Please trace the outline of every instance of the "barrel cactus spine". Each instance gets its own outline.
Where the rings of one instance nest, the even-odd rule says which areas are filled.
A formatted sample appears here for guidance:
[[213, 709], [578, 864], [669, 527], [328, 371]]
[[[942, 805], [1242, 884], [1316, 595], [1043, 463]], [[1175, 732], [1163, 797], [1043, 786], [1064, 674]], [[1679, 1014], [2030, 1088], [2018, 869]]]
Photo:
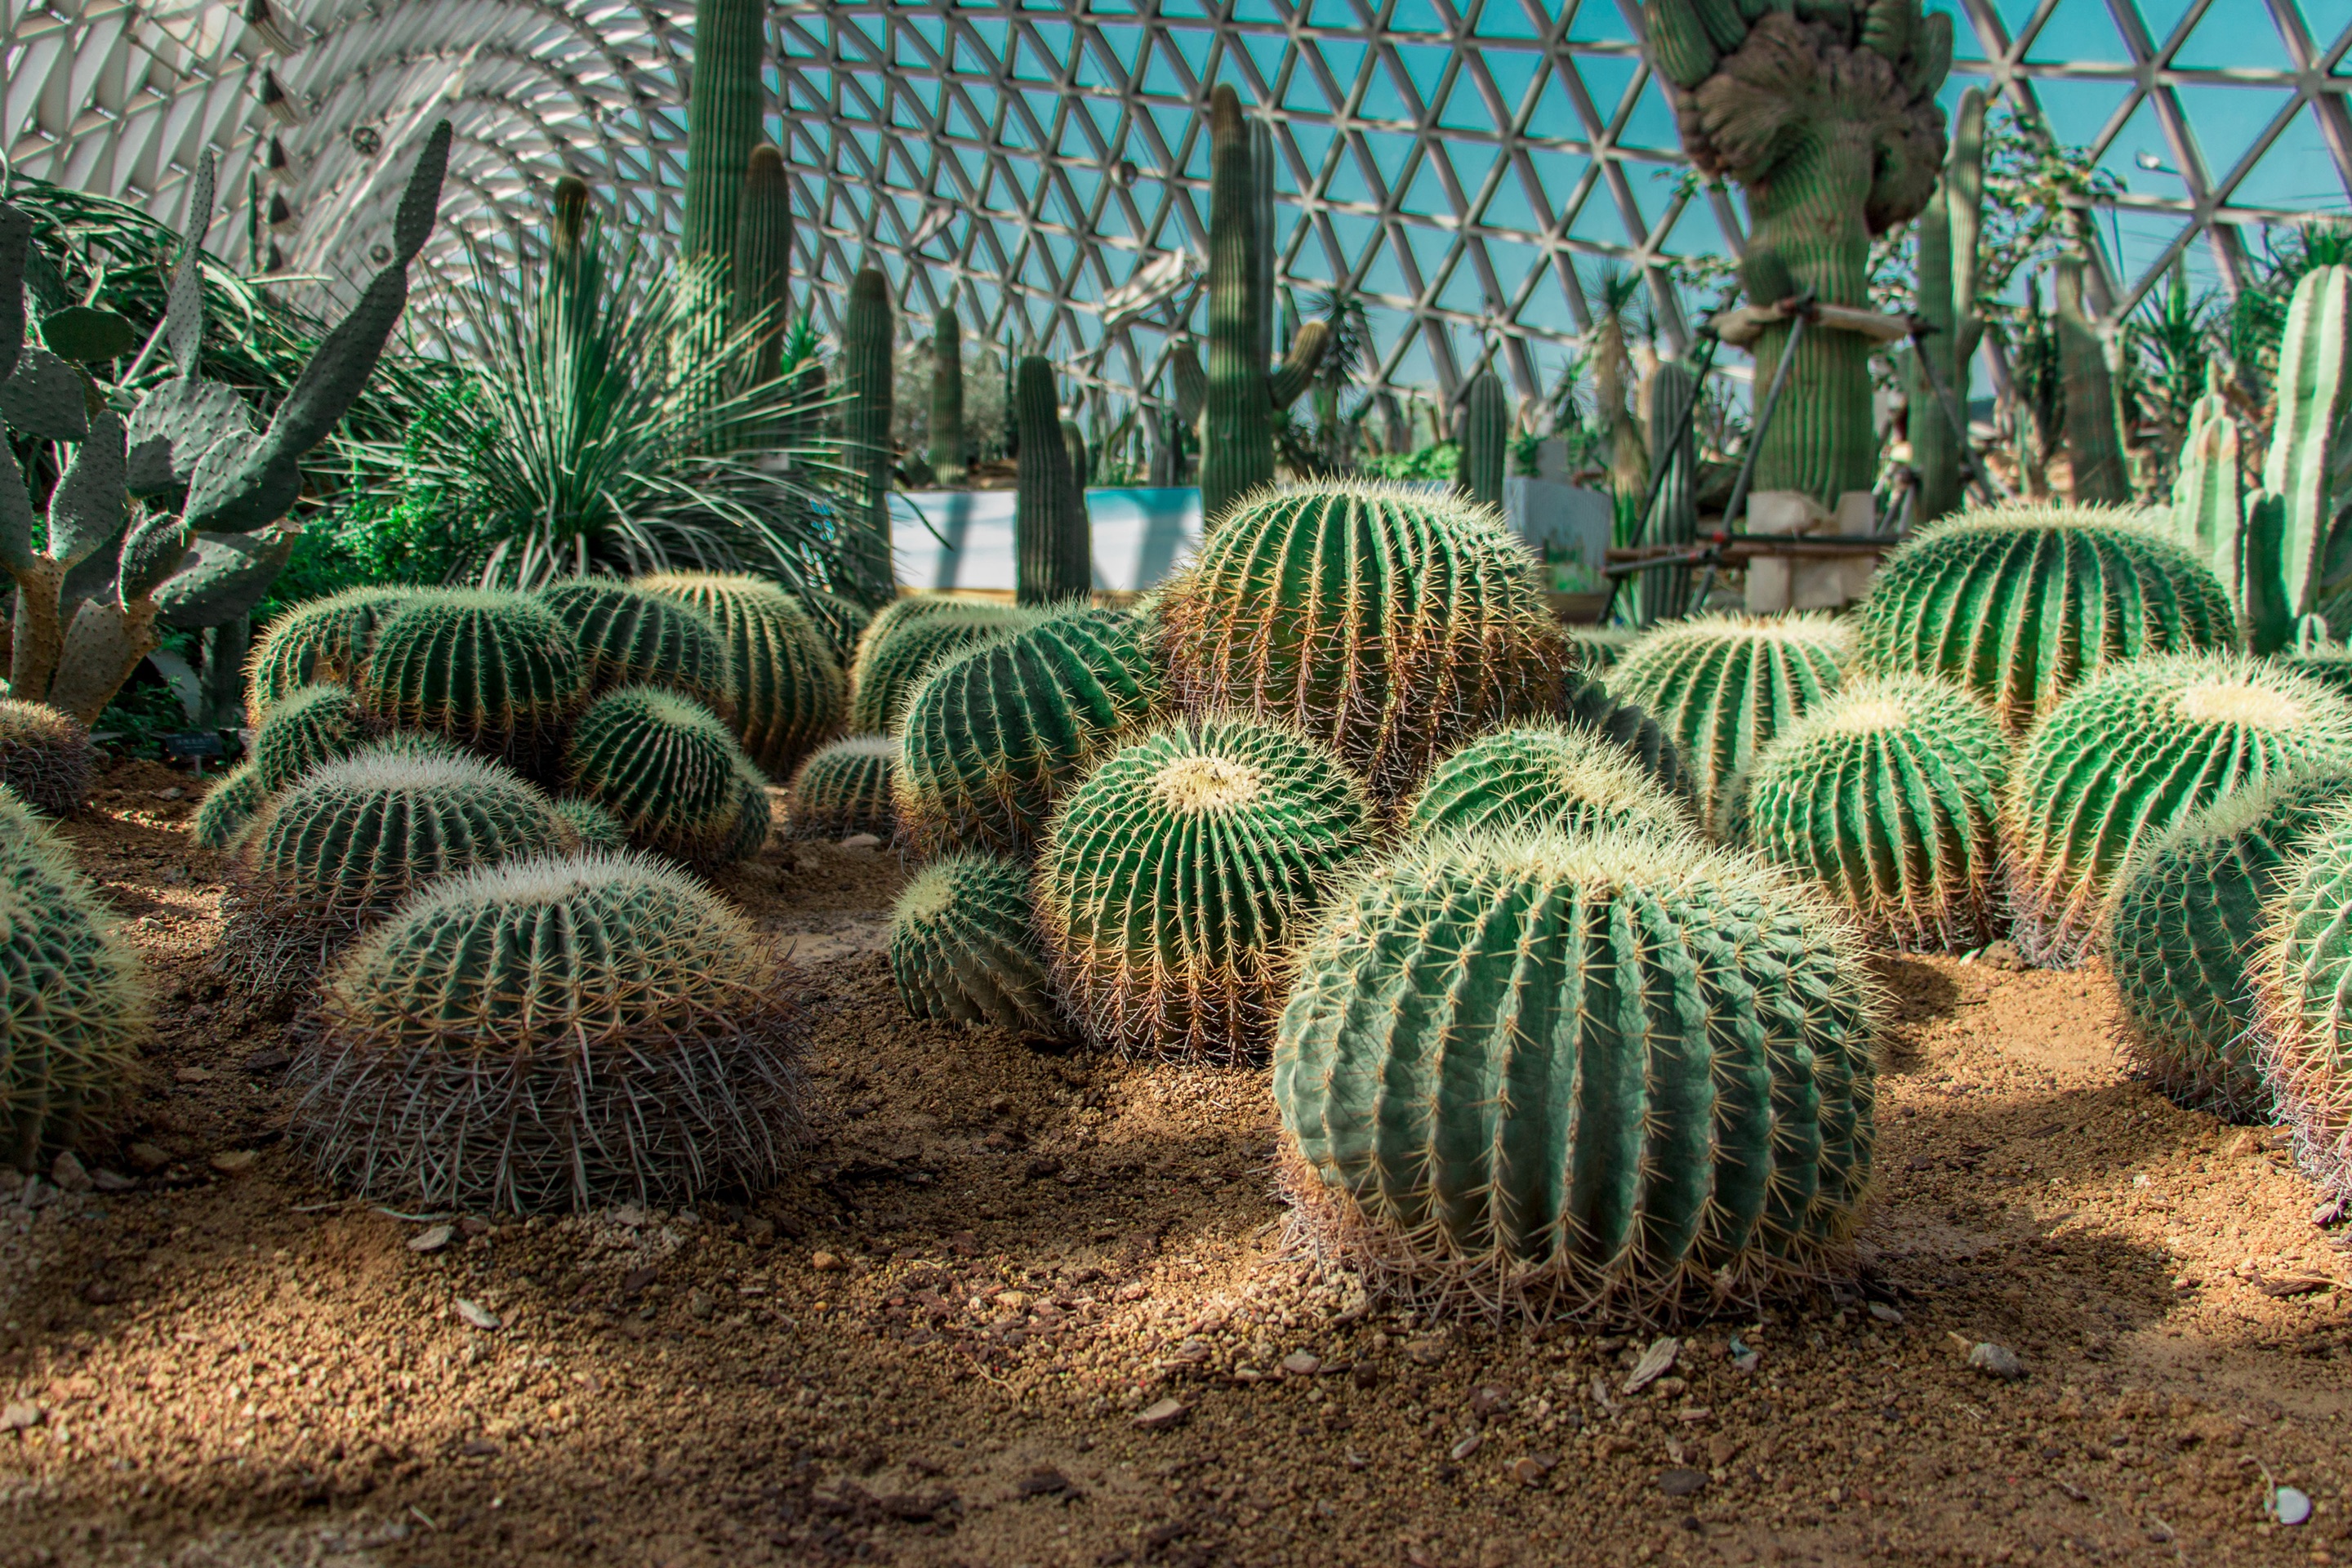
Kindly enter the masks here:
[[192, 823], [192, 835], [198, 846], [219, 853], [232, 850], [268, 796], [250, 759], [215, 777], [199, 804]]
[[899, 743], [889, 737], [867, 734], [836, 742], [813, 754], [802, 764], [791, 782], [784, 830], [788, 837], [839, 838], [867, 832], [887, 843], [897, 836], [897, 819], [891, 794]]
[[370, 738], [369, 722], [349, 689], [330, 683], [299, 689], [277, 702], [254, 733], [250, 760], [258, 787], [266, 795], [284, 789], [312, 768], [345, 757], [366, 745]]
[[[728, 727], [708, 709], [679, 694], [655, 686], [623, 687], [593, 701], [572, 728], [564, 753], [565, 791], [605, 808], [620, 824], [633, 844], [705, 868], [735, 858], [744, 795], [740, 783], [749, 763]], [[764, 796], [760, 837], [765, 837]]]
[[357, 689], [362, 713], [378, 724], [432, 732], [492, 757], [531, 767], [550, 752], [584, 699], [586, 670], [577, 641], [551, 609], [522, 595], [486, 591], [442, 591], [415, 595], [379, 627]]
[[1019, 863], [982, 851], [951, 854], [931, 862], [910, 882], [894, 907], [887, 958], [903, 1004], [911, 1017], [999, 1026], [1034, 1037], [1059, 1038], [1068, 1031], [1055, 996], [1047, 963], [1036, 926], [1027, 868]]
[[556, 814], [571, 830], [575, 846], [582, 850], [596, 851], [601, 850], [620, 851], [629, 848], [629, 835], [615, 816], [595, 803], [574, 796], [559, 796], [552, 803]]
[[846, 703], [846, 681], [824, 637], [800, 602], [770, 581], [744, 575], [663, 572], [635, 580], [638, 587], [700, 612], [711, 622], [726, 649], [732, 682], [730, 721], [749, 756], [772, 778], [787, 777], [801, 759], [840, 730]]
[[2340, 1204], [2352, 1204], [2352, 1043], [2342, 999], [2352, 985], [2352, 807], [2339, 808], [2313, 828], [2283, 876], [2249, 967], [2257, 1023], [2255, 1043], [2273, 1118], [2292, 1131], [2299, 1162], [2322, 1191]]
[[1034, 613], [989, 602], [943, 600], [920, 610], [896, 611], [923, 601], [904, 599], [877, 616], [861, 638], [851, 675], [848, 721], [852, 732], [896, 734], [908, 698], [940, 658], [1034, 625]]
[[1587, 727], [1546, 722], [1488, 731], [1439, 761], [1404, 814], [1403, 831], [1410, 839], [1452, 834], [1548, 828], [1564, 832], [1644, 831], [1672, 835], [1690, 833], [1695, 826], [1681, 804], [1665, 792], [1634, 755]]
[[308, 685], [331, 683], [355, 687], [381, 626], [413, 596], [409, 591], [362, 587], [299, 604], [270, 623], [248, 657], [247, 705], [249, 721], [259, 725], [275, 701]]
[[1656, 718], [1641, 705], [1614, 696], [1602, 679], [1573, 668], [1563, 671], [1561, 717], [1564, 724], [1596, 734], [1620, 749], [1639, 764], [1659, 789], [1689, 806], [1696, 797], [1696, 786], [1683, 763], [1676, 742]]
[[872, 619], [872, 613], [860, 605], [827, 590], [803, 588], [794, 594], [820, 634], [828, 650], [845, 671], [848, 668], [860, 637]]
[[96, 753], [89, 731], [68, 715], [45, 703], [25, 702], [0, 696], [0, 784], [35, 808], [53, 816], [70, 816], [80, 808], [88, 795]]
[[587, 666], [586, 689], [591, 697], [630, 684], [668, 687], [730, 719], [733, 712], [735, 679], [727, 647], [709, 616], [695, 608], [638, 586], [606, 578], [563, 579], [539, 590], [533, 596], [555, 613], [574, 636]]

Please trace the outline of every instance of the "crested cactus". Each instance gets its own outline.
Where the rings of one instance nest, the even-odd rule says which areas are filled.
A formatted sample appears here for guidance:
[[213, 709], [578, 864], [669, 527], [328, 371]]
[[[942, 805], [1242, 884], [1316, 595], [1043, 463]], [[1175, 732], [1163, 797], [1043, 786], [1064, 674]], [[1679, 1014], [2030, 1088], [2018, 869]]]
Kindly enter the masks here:
[[1490, 514], [1454, 498], [1417, 494], [1381, 485], [1323, 484], [1256, 498], [1228, 511], [1192, 564], [1164, 585], [1155, 606], [1173, 701], [1183, 710], [1251, 709], [1294, 723], [1332, 745], [1387, 800], [1410, 793], [1435, 757], [1491, 725], [1557, 714], [1565, 639], [1532, 584], [1526, 550]]
[[709, 617], [691, 606], [634, 584], [599, 578], [562, 579], [531, 595], [554, 613], [572, 632], [586, 662], [586, 689], [592, 697], [629, 684], [669, 687], [726, 717], [733, 709], [734, 680], [727, 648]]
[[1013, 392], [1019, 435], [1015, 521], [1017, 598], [1022, 605], [1045, 605], [1086, 597], [1092, 589], [1091, 537], [1080, 477], [1074, 468], [1062, 427], [1053, 370], [1045, 359], [1032, 355], [1020, 360]]
[[829, 738], [841, 726], [846, 698], [844, 676], [816, 625], [798, 600], [767, 581], [750, 576], [668, 573], [638, 579], [636, 586], [701, 612], [714, 625], [724, 646], [732, 679], [731, 721], [748, 755], [772, 778], [787, 777], [802, 757]]
[[1941, 180], [1920, 216], [1916, 253], [1916, 311], [1934, 330], [1916, 348], [1936, 366], [1932, 377], [1922, 361], [1912, 361], [1907, 431], [1920, 485], [1916, 515], [1923, 521], [1958, 512], [1963, 501], [1962, 433], [1956, 432], [1936, 384], [1939, 382], [1964, 419], [1969, 405], [1969, 377], [1984, 325], [1976, 307], [1983, 199], [1983, 154], [1986, 99], [1983, 89], [1972, 86], [1961, 92], [1955, 113], [1949, 152]]
[[888, 500], [893, 450], [890, 429], [893, 403], [893, 351], [895, 330], [888, 280], [879, 268], [865, 268], [853, 277], [842, 331], [845, 462], [855, 475], [845, 522], [844, 554], [853, 577], [868, 585], [868, 592], [885, 591], [893, 579], [892, 536]]
[[1055, 996], [1035, 922], [1027, 869], [1017, 862], [978, 852], [951, 855], [929, 864], [908, 885], [894, 907], [887, 959], [903, 1004], [911, 1017], [999, 1026], [1034, 1037], [1058, 1037], [1066, 1033]]
[[738, 780], [749, 763], [728, 727], [707, 708], [665, 688], [622, 687], [591, 703], [574, 724], [564, 752], [566, 793], [592, 801], [614, 816], [634, 845], [706, 868], [734, 858], [743, 795]]
[[1464, 397], [1465, 417], [1457, 483], [1469, 502], [1500, 511], [1504, 504], [1504, 482], [1509, 435], [1509, 410], [1507, 397], [1500, 377], [1489, 367], [1472, 377]]
[[1578, 833], [1646, 831], [1670, 835], [1690, 832], [1693, 826], [1681, 803], [1667, 794], [1632, 754], [1591, 728], [1547, 723], [1488, 731], [1438, 762], [1404, 815], [1404, 833], [1413, 838], [1452, 834], [1545, 828]]
[[1916, 535], [1886, 560], [1858, 611], [1860, 664], [1868, 670], [1938, 675], [1968, 687], [1990, 702], [2010, 729], [2020, 731], [2056, 706], [2074, 685], [2102, 665], [2147, 655], [2228, 647], [2235, 638], [2230, 598], [2208, 569], [2131, 513], [2109, 510], [2018, 505], [1969, 511]]
[[1655, 716], [1675, 744], [1680, 764], [1691, 780], [1699, 825], [1709, 833], [1721, 833], [1741, 778], [1777, 735], [1836, 689], [1851, 640], [1843, 625], [1816, 614], [1774, 617], [1702, 616], [1656, 627], [1630, 647], [1612, 671], [1612, 688]]
[[2249, 965], [2257, 1030], [2255, 1043], [2273, 1120], [2292, 1130], [2300, 1163], [2321, 1189], [2340, 1204], [2352, 1204], [2352, 1037], [2342, 1001], [2352, 983], [2352, 808], [2338, 808], [2311, 829], [2283, 872]]
[[[1929, 202], [1945, 155], [1938, 94], [1950, 66], [1953, 33], [1948, 14], [1923, 11], [1918, 0], [1875, 0], [1868, 5], [1807, 5], [1796, 10], [1723, 0], [1644, 0], [1646, 47], [1651, 63], [1671, 86], [1685, 152], [1706, 175], [1736, 180], [1746, 189], [1750, 223], [1748, 272], [1769, 271], [1823, 303], [1867, 310], [1870, 240], [1913, 217]], [[1877, 462], [1867, 336], [1816, 323], [1803, 334], [1778, 414], [1759, 440], [1753, 483], [1757, 492], [1801, 491], [1833, 510], [1843, 494], [1873, 489]], [[1790, 341], [1790, 321], [1769, 321], [1755, 346], [1757, 385], [1770, 385]]]
[[297, 690], [316, 684], [356, 685], [379, 628], [414, 595], [407, 591], [362, 587], [298, 604], [270, 624], [248, 658], [247, 709], [253, 723], [264, 722], [272, 705]]
[[934, 607], [896, 615], [900, 606], [922, 602], [903, 599], [878, 615], [861, 637], [852, 674], [847, 726], [856, 733], [896, 734], [907, 700], [935, 662], [950, 654], [1023, 629], [1035, 623], [1031, 612], [984, 602], [933, 601]]
[[571, 829], [578, 847], [584, 851], [620, 851], [629, 848], [629, 837], [624, 826], [611, 813], [596, 803], [572, 796], [562, 796], [552, 802], [557, 816]]
[[415, 595], [379, 627], [356, 693], [366, 716], [384, 725], [433, 732], [486, 754], [529, 764], [550, 751], [584, 699], [587, 669], [575, 637], [552, 610], [523, 595], [468, 589]]
[[263, 786], [254, 764], [248, 760], [215, 777], [201, 800], [193, 820], [192, 836], [200, 847], [217, 852], [232, 850], [270, 795]]
[[2116, 401], [2104, 342], [2084, 301], [2083, 262], [2067, 257], [2057, 263], [2055, 300], [2062, 375], [2064, 383], [2064, 430], [2072, 476], [2071, 498], [2077, 506], [2130, 501], [2131, 486], [2122, 447]]
[[868, 832], [887, 843], [897, 836], [897, 819], [891, 794], [899, 743], [887, 736], [865, 735], [835, 742], [804, 760], [792, 779], [784, 829], [789, 837], [838, 838]]
[[37, 809], [53, 816], [69, 816], [79, 809], [88, 794], [96, 752], [88, 730], [74, 719], [47, 705], [0, 697], [0, 784]]
[[1088, 1037], [1121, 1052], [1234, 1064], [1263, 1054], [1279, 1005], [1283, 951], [1343, 863], [1369, 843], [1373, 821], [1364, 791], [1327, 747], [1287, 728], [1245, 718], [1216, 716], [1176, 721], [1112, 753], [1061, 798], [1039, 859], [1037, 913], [1064, 995]]
[[1304, 942], [1275, 1051], [1274, 1093], [1286, 1140], [1281, 1171], [1311, 1247], [1374, 1284], [1435, 1310], [1514, 1310], [1638, 1327], [1744, 1308], [1780, 1287], [1809, 1287], [1843, 1261], [1871, 1174], [1878, 1002], [1853, 929], [1827, 900], [1750, 858], [1648, 835], [1522, 833], [1415, 842], [1341, 892]]
[[1996, 866], [2000, 806], [2008, 774], [2010, 741], [1996, 717], [1970, 694], [1944, 681], [1915, 675], [1857, 679], [1801, 719], [1765, 751], [1749, 779], [1741, 809], [1747, 842], [1759, 854], [1794, 868], [1847, 906], [1866, 933], [1899, 950], [1939, 952], [1979, 947], [1998, 933]]
[[314, 767], [346, 757], [368, 743], [368, 724], [352, 693], [341, 685], [305, 687], [275, 704], [254, 735], [250, 760], [258, 787], [266, 795], [283, 790]]
[[2116, 879], [2132, 857], [2231, 791], [2302, 769], [2352, 764], [2352, 707], [2311, 679], [2235, 655], [2179, 655], [2140, 659], [2109, 668], [2086, 679], [2030, 733], [2014, 770], [2002, 823], [2016, 943], [2030, 962], [2067, 968], [2089, 956]]
[[802, 1115], [797, 1060], [802, 1029], [785, 996], [776, 959], [744, 920], [688, 874], [643, 857], [593, 853], [534, 858], [477, 870], [436, 886], [355, 947], [325, 985], [317, 1027], [290, 1068], [293, 1136], [330, 1180], [369, 1195], [475, 1212], [583, 1211], [622, 1202], [674, 1206], [718, 1185], [761, 1189], [778, 1176]]
[[119, 935], [95, 887], [50, 826], [7, 789], [0, 787], [0, 1163], [26, 1170], [91, 1135], [132, 1082], [148, 1014], [136, 953]]
[[2263, 934], [2266, 910], [2291, 875], [2300, 843], [2352, 801], [2352, 770], [2328, 769], [2275, 779], [2227, 795], [2189, 818], [2133, 861], [2113, 901], [2104, 940], [2127, 1024], [2126, 1044], [2134, 1062], [2176, 1104], [2232, 1121], [2265, 1121], [2271, 1105], [2252, 1033], [2256, 1021], [2248, 965]]
[[932, 382], [929, 414], [929, 461], [939, 482], [949, 485], [960, 483], [964, 474], [964, 405], [961, 323], [952, 302], [941, 303], [934, 317]]
[[1614, 697], [1601, 679], [1572, 668], [1563, 672], [1561, 718], [1566, 724], [1593, 732], [1624, 751], [1646, 773], [1660, 790], [1687, 804], [1695, 798], [1696, 787], [1684, 765], [1675, 741], [1646, 708]]
[[1022, 858], [1033, 853], [1056, 798], [1125, 729], [1150, 714], [1160, 696], [1160, 678], [1134, 618], [1120, 612], [1080, 609], [1055, 615], [1028, 628], [940, 658], [910, 694], [903, 714], [893, 789], [897, 818], [919, 853], [929, 856], [957, 848], [985, 848]]

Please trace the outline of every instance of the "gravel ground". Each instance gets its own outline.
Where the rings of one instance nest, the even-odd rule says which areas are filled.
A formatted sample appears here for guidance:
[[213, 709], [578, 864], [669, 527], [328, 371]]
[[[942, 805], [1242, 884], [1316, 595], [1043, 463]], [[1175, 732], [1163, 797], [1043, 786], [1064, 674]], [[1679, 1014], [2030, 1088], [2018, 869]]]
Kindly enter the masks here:
[[[279, 1141], [282, 1017], [250, 1015], [211, 977], [221, 868], [187, 838], [186, 775], [121, 765], [69, 831], [149, 957], [163, 1020], [122, 1144], [90, 1160], [99, 1191], [9, 1185], [0, 1205], [0, 1563], [214, 1564], [1372, 1563], [1441, 1568], [1568, 1562], [2352, 1562], [2352, 1263], [2275, 1136], [2180, 1112], [2125, 1077], [2105, 973], [2031, 973], [1939, 960], [1885, 965], [1901, 1015], [1882, 1083], [1879, 1188], [1853, 1289], [1693, 1331], [1654, 1381], [1625, 1387], [1650, 1341], [1412, 1319], [1287, 1254], [1269, 1169], [1276, 1124], [1262, 1074], [1143, 1068], [903, 1019], [878, 950], [900, 866], [887, 851], [776, 843], [727, 889], [793, 948], [814, 1023], [815, 1131], [802, 1172], [751, 1203], [512, 1224], [489, 1216], [398, 1217], [323, 1190]], [[2265, 1518], [2273, 1485], [2313, 1500], [2298, 1527]], [[2015, 1381], [1968, 1364], [1983, 1341], [2019, 1358]]]

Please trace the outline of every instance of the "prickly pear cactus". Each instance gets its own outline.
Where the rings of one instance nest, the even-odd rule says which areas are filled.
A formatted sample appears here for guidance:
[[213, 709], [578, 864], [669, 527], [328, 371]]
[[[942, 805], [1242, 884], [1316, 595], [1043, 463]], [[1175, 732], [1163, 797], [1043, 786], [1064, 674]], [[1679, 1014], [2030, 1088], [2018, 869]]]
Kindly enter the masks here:
[[726, 717], [732, 711], [734, 682], [727, 648], [709, 617], [694, 608], [633, 584], [598, 577], [559, 580], [532, 595], [571, 630], [587, 663], [587, 686], [591, 697], [625, 686], [649, 685], [669, 688]]
[[2352, 910], [2352, 811], [2339, 810], [2314, 827], [2284, 873], [2250, 966], [2257, 1021], [2256, 1045], [2274, 1120], [2292, 1130], [2299, 1162], [2322, 1190], [2341, 1203], [2352, 1204], [2352, 1040], [2341, 999], [2352, 983], [2352, 943], [2347, 943], [2347, 910]]
[[667, 573], [638, 579], [639, 587], [701, 612], [714, 624], [727, 650], [733, 683], [731, 721], [748, 755], [772, 778], [786, 778], [802, 757], [831, 737], [842, 723], [846, 694], [843, 673], [814, 621], [797, 600], [769, 581], [742, 575]]
[[96, 752], [88, 731], [72, 718], [45, 704], [0, 698], [0, 784], [28, 804], [50, 816], [69, 816], [78, 811], [87, 797]]
[[592, 801], [614, 816], [634, 844], [706, 868], [734, 858], [743, 797], [739, 780], [749, 763], [729, 728], [707, 708], [676, 692], [654, 686], [624, 687], [593, 701], [573, 727], [564, 751], [565, 793]]
[[1477, 1313], [1496, 1307], [1627, 1326], [1705, 1317], [1812, 1280], [1843, 1261], [1870, 1175], [1879, 1006], [1857, 932], [1831, 903], [1752, 858], [1643, 834], [1588, 836], [1537, 831], [1417, 841], [1341, 890], [1305, 939], [1275, 1050], [1273, 1089], [1286, 1140], [1281, 1171], [1309, 1242], [1326, 1258], [1431, 1310]]
[[884, 736], [858, 736], [834, 742], [814, 753], [802, 764], [791, 782], [784, 830], [789, 837], [838, 838], [870, 832], [887, 843], [897, 836], [897, 820], [891, 795], [898, 742]]
[[1067, 1033], [1053, 989], [1034, 917], [1027, 868], [1017, 862], [982, 852], [952, 854], [931, 863], [911, 881], [894, 907], [888, 952], [890, 968], [909, 1016], [1000, 1026], [1034, 1037], [1058, 1037]]
[[315, 766], [346, 757], [367, 744], [371, 735], [364, 717], [350, 690], [337, 684], [303, 688], [273, 705], [268, 717], [255, 732], [250, 759], [258, 786], [265, 795], [283, 790]]
[[355, 688], [379, 628], [413, 596], [409, 591], [356, 588], [296, 605], [270, 624], [255, 647], [248, 664], [247, 706], [250, 721], [260, 724], [275, 703], [306, 686], [333, 683]]
[[200, 847], [217, 852], [226, 852], [235, 847], [268, 796], [250, 759], [215, 778], [201, 800], [193, 821], [193, 837]]
[[1589, 728], [1547, 723], [1489, 731], [1440, 760], [1405, 813], [1404, 832], [1411, 838], [1477, 831], [1546, 828], [1585, 833], [1622, 830], [1680, 834], [1696, 830], [1688, 813], [1622, 748]]
[[550, 753], [584, 698], [587, 668], [574, 637], [551, 610], [523, 595], [487, 591], [443, 591], [415, 595], [379, 627], [356, 693], [366, 716], [383, 725], [429, 731], [490, 756], [528, 763]]
[[850, 679], [848, 724], [854, 732], [896, 734], [908, 699], [935, 663], [950, 655], [1034, 625], [1035, 613], [989, 603], [941, 600], [919, 610], [899, 608], [925, 603], [908, 598], [879, 613], [860, 639]]

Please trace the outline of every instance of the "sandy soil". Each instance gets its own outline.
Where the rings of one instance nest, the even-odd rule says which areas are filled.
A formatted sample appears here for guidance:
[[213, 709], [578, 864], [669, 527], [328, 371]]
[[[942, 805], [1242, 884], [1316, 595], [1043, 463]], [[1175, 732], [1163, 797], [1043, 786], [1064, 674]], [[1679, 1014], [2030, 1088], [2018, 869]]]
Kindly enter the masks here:
[[[70, 832], [150, 957], [165, 1018], [123, 1144], [93, 1161], [131, 1188], [0, 1200], [1, 1563], [1378, 1563], [1425, 1568], [1560, 1562], [2352, 1562], [2352, 1265], [2273, 1136], [2179, 1112], [2124, 1075], [2105, 975], [2010, 973], [1950, 961], [1887, 964], [1903, 1012], [1883, 1082], [1882, 1182], [1854, 1292], [1690, 1333], [1671, 1373], [1636, 1394], [1622, 1384], [1643, 1343], [1518, 1326], [1432, 1325], [1393, 1313], [1286, 1255], [1267, 1169], [1275, 1121], [1259, 1075], [1146, 1068], [901, 1019], [877, 946], [899, 865], [876, 851], [776, 843], [728, 889], [795, 945], [814, 1020], [818, 1126], [802, 1173], [752, 1203], [506, 1225], [470, 1215], [440, 1251], [414, 1249], [431, 1226], [324, 1191], [280, 1144], [280, 1019], [248, 1016], [209, 975], [220, 867], [187, 839], [185, 776], [123, 766]], [[1963, 1347], [1988, 1339], [2023, 1358], [2022, 1382], [1970, 1369]], [[2315, 1500], [2298, 1529], [2264, 1520], [2271, 1483]], [[1172, 1397], [1184, 1412], [1169, 1426], [1139, 1428], [1136, 1413]]]

